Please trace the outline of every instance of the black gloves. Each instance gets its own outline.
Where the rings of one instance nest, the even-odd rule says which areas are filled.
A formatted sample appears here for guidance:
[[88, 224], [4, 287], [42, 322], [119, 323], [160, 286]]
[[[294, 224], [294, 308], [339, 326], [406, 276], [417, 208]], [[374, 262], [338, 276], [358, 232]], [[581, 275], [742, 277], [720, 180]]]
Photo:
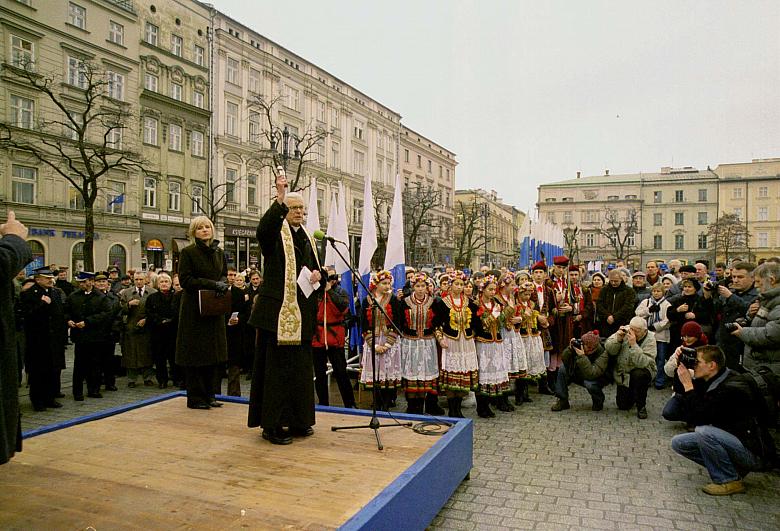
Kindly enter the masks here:
[[224, 281], [217, 281], [215, 285], [215, 287], [216, 291], [220, 294], [222, 294], [226, 293], [229, 288], [229, 285]]

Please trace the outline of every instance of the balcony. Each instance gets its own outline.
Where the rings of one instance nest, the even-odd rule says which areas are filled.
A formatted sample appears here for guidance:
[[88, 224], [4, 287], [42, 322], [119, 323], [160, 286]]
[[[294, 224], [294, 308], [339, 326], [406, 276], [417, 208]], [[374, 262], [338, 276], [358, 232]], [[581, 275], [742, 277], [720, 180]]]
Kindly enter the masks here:
[[136, 13], [133, 0], [107, 0], [112, 4], [123, 10], [124, 10], [135, 15]]

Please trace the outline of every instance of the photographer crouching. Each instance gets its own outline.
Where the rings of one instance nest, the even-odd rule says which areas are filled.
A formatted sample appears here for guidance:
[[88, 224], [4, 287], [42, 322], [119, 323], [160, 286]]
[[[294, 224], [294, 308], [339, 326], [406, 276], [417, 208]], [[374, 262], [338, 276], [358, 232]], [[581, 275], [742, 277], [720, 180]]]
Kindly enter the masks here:
[[602, 389], [610, 383], [607, 373], [609, 357], [606, 351], [600, 342], [598, 331], [592, 331], [585, 334], [579, 339], [572, 339], [569, 345], [562, 353], [563, 364], [558, 373], [554, 389], [557, 399], [550, 409], [555, 412], [565, 410], [570, 408], [568, 397], [568, 386], [572, 383], [584, 386], [592, 398], [592, 411], [602, 411], [605, 397]]
[[748, 472], [764, 469], [764, 462], [771, 462], [769, 446], [762, 439], [762, 433], [754, 410], [753, 391], [746, 379], [726, 366], [726, 358], [720, 347], [708, 345], [696, 348], [696, 360], [693, 378], [684, 364], [680, 363], [677, 368], [677, 375], [684, 389], [683, 398], [689, 421], [695, 428], [695, 432], [678, 435], [672, 438], [671, 447], [677, 453], [707, 468], [712, 482], [701, 489], [711, 495], [731, 495], [745, 490], [742, 480]]
[[629, 325], [620, 327], [614, 334], [607, 339], [605, 348], [609, 355], [616, 358], [613, 377], [617, 386], [616, 395], [616, 403], [619, 410], [629, 410], [636, 404], [638, 419], [646, 419], [648, 415], [646, 408], [647, 395], [649, 386], [656, 374], [656, 356], [657, 350], [655, 336], [653, 332], [648, 331], [646, 319], [635, 317], [630, 320]]

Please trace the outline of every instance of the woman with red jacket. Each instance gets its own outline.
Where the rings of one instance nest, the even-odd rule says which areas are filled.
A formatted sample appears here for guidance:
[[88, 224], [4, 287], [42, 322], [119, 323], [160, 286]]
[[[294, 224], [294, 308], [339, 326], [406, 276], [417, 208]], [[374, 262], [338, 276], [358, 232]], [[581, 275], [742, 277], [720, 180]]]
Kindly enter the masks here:
[[318, 303], [317, 320], [317, 327], [312, 342], [315, 378], [315, 388], [320, 406], [329, 406], [329, 393], [327, 375], [327, 361], [330, 361], [333, 371], [342, 399], [344, 407], [351, 408], [356, 408], [353, 390], [347, 373], [345, 349], [345, 319], [349, 313], [348, 306], [348, 294], [339, 286], [339, 277], [332, 268], [328, 268], [328, 277], [325, 283], [325, 293]]

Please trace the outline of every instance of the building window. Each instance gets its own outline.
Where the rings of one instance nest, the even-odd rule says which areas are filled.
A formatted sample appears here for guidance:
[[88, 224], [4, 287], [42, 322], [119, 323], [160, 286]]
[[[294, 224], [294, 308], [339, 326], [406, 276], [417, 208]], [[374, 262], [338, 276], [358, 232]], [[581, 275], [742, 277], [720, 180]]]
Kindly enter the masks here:
[[227, 57], [226, 78], [227, 82], [231, 83], [235, 85], [240, 85], [239, 78], [239, 61], [233, 58]]
[[34, 100], [13, 95], [11, 97], [11, 103], [13, 118], [13, 122], [16, 127], [28, 129], [32, 129], [34, 121]]
[[684, 202], [684, 194], [683, 190], [676, 190], [675, 193], [675, 202], [681, 203], [679, 202]]
[[81, 113], [74, 111], [68, 111], [63, 124], [63, 136], [70, 140], [78, 140], [79, 136], [79, 131], [83, 126], [83, 116]]
[[183, 37], [173, 34], [171, 36], [171, 52], [175, 55], [181, 57], [183, 48]]
[[200, 66], [205, 66], [205, 55], [204, 48], [195, 44], [194, 49], [193, 57], [195, 63]]
[[738, 220], [741, 220], [742, 216], [742, 208], [740, 207], [735, 207], [734, 210], [734, 214]]
[[405, 163], [409, 163], [410, 161], [410, 154], [408, 149], [404, 149], [404, 153]]
[[675, 212], [674, 217], [675, 215], [675, 225], [679, 226], [684, 225], [684, 213], [680, 212]]
[[365, 154], [362, 152], [354, 149], [353, 154], [353, 173], [357, 175], [363, 175], [365, 168]]
[[427, 172], [430, 173], [432, 172], [432, 162], [433, 161], [429, 160], [427, 162]]
[[261, 76], [260, 72], [254, 69], [250, 69], [249, 74], [249, 91], [257, 94], [261, 94], [262, 90]]
[[157, 26], [151, 23], [146, 22], [145, 27], [145, 41], [149, 44], [154, 46], [158, 46], [158, 34], [159, 30]]
[[247, 206], [256, 206], [257, 202], [257, 186], [258, 176], [255, 174], [249, 174], [247, 178]]
[[759, 221], [768, 221], [768, 207], [760, 207], [758, 208], [757, 219]]
[[699, 234], [697, 240], [697, 246], [699, 250], [703, 250], [707, 249], [707, 235], [705, 234]]
[[325, 123], [326, 121], [326, 103], [322, 101], [318, 101], [316, 102], [317, 112], [317, 118], [320, 122]]
[[110, 21], [109, 26], [109, 40], [114, 43], [120, 45], [124, 45], [124, 26], [114, 21]]
[[589, 247], [594, 247], [595, 245], [595, 234], [593, 233], [586, 233], [585, 238], [586, 246]]
[[12, 34], [11, 38], [12, 50], [12, 63], [15, 67], [27, 70], [32, 70], [34, 63], [34, 46], [32, 42]]
[[439, 178], [443, 178], [443, 166], [441, 165], [438, 166], [439, 172]]
[[552, 203], [556, 202], [557, 200], [556, 198], [552, 197], [547, 197], [549, 198], [545, 198], [545, 202]]
[[708, 212], [698, 212], [698, 225], [708, 225]]
[[570, 211], [565, 211], [563, 214], [563, 223], [572, 223], [572, 212]]
[[574, 198], [572, 197], [564, 197], [560, 200], [563, 202], [573, 202], [574, 200]]
[[417, 155], [417, 168], [422, 168], [422, 160], [421, 155]]
[[629, 248], [631, 247], [635, 247], [636, 245], [635, 234], [628, 234], [626, 240], [626, 244]]
[[234, 103], [230, 102], [226, 102], [226, 111], [225, 134], [233, 136], [237, 136], [238, 112], [238, 105]]
[[204, 153], [204, 134], [199, 131], [192, 131], [191, 136], [191, 155], [199, 157], [203, 157]]
[[183, 101], [183, 85], [175, 83], [171, 83], [170, 90], [170, 97], [175, 100], [179, 101]]
[[637, 199], [637, 195], [633, 194], [628, 194], [630, 195], [625, 195], [625, 199], [628, 200], [635, 200]]
[[619, 196], [615, 195], [609, 195], [611, 196], [607, 196], [607, 200], [610, 201], [617, 201], [619, 200]]
[[335, 142], [331, 142], [331, 166], [335, 169], [341, 169], [340, 161], [341, 163], [340, 156], [340, 143], [333, 141]]
[[318, 187], [317, 192], [317, 209], [321, 216], [324, 214], [325, 206], [325, 190]]
[[353, 199], [353, 203], [352, 220], [353, 224], [359, 224], [363, 222], [363, 199]]
[[284, 105], [289, 108], [297, 111], [299, 108], [299, 91], [296, 89], [285, 84], [283, 93], [285, 97], [284, 97], [283, 101]]
[[376, 172], [374, 176], [373, 175], [373, 179], [382, 182], [383, 180], [383, 166], [382, 161], [381, 159], [377, 159], [376, 164]]
[[71, 253], [71, 266], [74, 273], [84, 270], [84, 242], [77, 242], [73, 247]]
[[259, 144], [261, 141], [261, 134], [260, 115], [257, 113], [250, 113], [249, 118], [249, 143]]
[[363, 122], [359, 120], [355, 120], [354, 131], [354, 137], [361, 140], [363, 139], [364, 129], [364, 124]]
[[86, 66], [81, 59], [74, 57], [68, 57], [68, 84], [83, 89], [87, 86], [86, 70]]
[[653, 194], [653, 202], [656, 203], [661, 203], [662, 201], [662, 191], [654, 191]]
[[149, 208], [156, 208], [156, 179], [148, 177], [144, 179], [144, 201], [143, 206]]
[[204, 102], [205, 100], [204, 93], [199, 91], [195, 91], [193, 94], [193, 105], [199, 108], [204, 108]]
[[107, 71], [108, 87], [108, 96], [116, 100], [124, 101], [124, 75], [115, 72]]
[[105, 137], [106, 141], [106, 147], [117, 150], [122, 150], [123, 128], [120, 124], [112, 124], [107, 132]]
[[181, 183], [175, 182], [169, 182], [168, 205], [168, 211], [181, 211]]
[[84, 204], [83, 195], [71, 184], [67, 184], [68, 199], [67, 208], [74, 210], [84, 210]]
[[653, 242], [653, 248], [654, 250], [658, 250], [662, 249], [662, 235], [654, 235]]
[[684, 235], [682, 234], [676, 234], [675, 237], [675, 250], [683, 250], [684, 248]]
[[12, 201], [18, 203], [35, 204], [36, 196], [37, 172], [37, 168], [17, 165], [12, 165]]
[[662, 213], [654, 213], [653, 216], [653, 225], [656, 226], [661, 226], [662, 224]]
[[236, 202], [235, 193], [235, 184], [237, 180], [237, 170], [230, 168], [226, 168], [226, 177], [225, 200], [228, 203], [232, 203]]
[[118, 268], [120, 272], [127, 272], [127, 265], [126, 250], [122, 245], [118, 244], [114, 244], [109, 250], [108, 261], [110, 266]]
[[708, 199], [708, 193], [707, 189], [699, 189], [698, 192], [698, 198], [699, 202], [706, 202]]
[[81, 29], [86, 29], [86, 10], [85, 8], [74, 3], [70, 1], [68, 13], [69, 17], [69, 23]]
[[340, 114], [339, 109], [335, 108], [333, 108], [331, 114], [331, 121], [332, 121], [331, 125], [334, 130], [339, 130], [340, 128]]
[[169, 142], [168, 146], [170, 150], [175, 151], [182, 151], [182, 129], [180, 125], [173, 124], [169, 124], [168, 136]]
[[768, 233], [766, 232], [758, 232], [757, 235], [757, 247], [761, 248], [765, 248], [769, 247], [768, 240]]
[[156, 146], [158, 145], [158, 121], [154, 118], [148, 117], [144, 117], [144, 143]]
[[741, 199], [742, 197], [742, 188], [734, 188], [732, 192], [732, 195], [733, 199]]
[[123, 210], [125, 194], [125, 183], [116, 181], [107, 181], [105, 190], [106, 196], [106, 212], [114, 214], [123, 214]]
[[156, 92], [158, 91], [158, 80], [159, 82], [158, 76], [149, 73], [145, 73], [144, 80], [144, 88], [149, 91]]
[[192, 202], [191, 207], [192, 214], [199, 214], [204, 212], [203, 207], [203, 186], [197, 185], [192, 187], [191, 198]]
[[767, 198], [768, 196], [768, 187], [764, 186], [760, 186], [758, 190], [758, 197], [761, 198]]
[[550, 223], [556, 223], [556, 217], [554, 212], [549, 212], [546, 217], [546, 221]]

